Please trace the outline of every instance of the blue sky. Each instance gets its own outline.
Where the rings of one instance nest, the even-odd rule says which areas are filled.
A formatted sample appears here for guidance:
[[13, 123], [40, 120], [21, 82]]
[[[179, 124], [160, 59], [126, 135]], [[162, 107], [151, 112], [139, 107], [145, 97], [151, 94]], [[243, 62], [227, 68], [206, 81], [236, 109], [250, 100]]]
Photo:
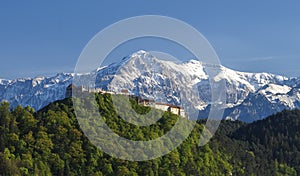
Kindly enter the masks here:
[[126, 0], [128, 1], [66, 1], [62, 2], [58, 1], [0, 1], [0, 78], [32, 77], [42, 75], [53, 75], [59, 72], [72, 72], [82, 49], [95, 34], [105, 27], [122, 19], [139, 15], [163, 15], [183, 20], [197, 29], [208, 39], [218, 54], [222, 64], [230, 68], [243, 71], [260, 72], [268, 72], [290, 76], [300, 76], [300, 3], [295, 1], [187, 1], [136, 1]]

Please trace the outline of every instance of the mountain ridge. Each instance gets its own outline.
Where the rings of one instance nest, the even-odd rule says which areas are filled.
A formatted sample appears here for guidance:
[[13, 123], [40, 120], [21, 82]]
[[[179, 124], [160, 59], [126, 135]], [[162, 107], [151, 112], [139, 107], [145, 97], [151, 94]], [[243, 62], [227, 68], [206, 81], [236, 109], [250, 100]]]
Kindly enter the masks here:
[[[119, 93], [123, 89], [127, 89], [133, 94], [158, 101], [174, 104], [180, 104], [185, 99], [189, 98], [194, 100], [187, 103], [202, 111], [209, 108], [210, 94], [209, 76], [206, 71], [206, 67], [213, 66], [196, 60], [191, 60], [180, 63], [158, 59], [145, 51], [138, 51], [122, 59], [121, 61], [99, 68], [88, 74], [79, 75], [79, 77], [89, 79], [94, 78], [94, 86], [105, 90], [109, 89]], [[235, 120], [240, 119], [247, 122], [261, 119], [284, 109], [291, 109], [300, 108], [300, 78], [290, 78], [278, 75], [267, 73], [254, 73], [235, 71], [220, 65], [212, 65], [220, 67], [221, 72], [212, 79], [217, 80], [224, 80], [226, 83], [226, 104], [224, 118]], [[59, 73], [54, 76], [50, 77], [21, 78], [13, 80], [0, 79], [0, 100], [9, 102], [13, 108], [19, 105], [25, 106], [29, 105], [38, 110], [45, 106], [49, 103], [64, 98], [66, 88], [74, 80], [75, 73]], [[196, 86], [199, 92], [199, 97], [195, 96], [192, 92]], [[263, 111], [264, 107], [269, 111]], [[185, 91], [190, 89], [191, 92]], [[83, 82], [82, 84], [88, 84]]]

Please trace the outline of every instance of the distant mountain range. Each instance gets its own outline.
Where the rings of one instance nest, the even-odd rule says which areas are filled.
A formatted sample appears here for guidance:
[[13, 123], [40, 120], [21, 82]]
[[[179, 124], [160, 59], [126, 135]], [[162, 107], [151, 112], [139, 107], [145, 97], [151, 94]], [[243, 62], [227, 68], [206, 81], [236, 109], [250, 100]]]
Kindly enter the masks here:
[[[127, 89], [130, 93], [160, 102], [171, 103], [169, 104], [179, 105], [183, 99], [191, 99], [191, 105], [203, 112], [208, 113], [210, 105], [210, 87], [206, 70], [208, 65], [197, 60], [192, 60], [181, 63], [176, 63], [171, 61], [161, 60], [144, 51], [138, 51], [116, 63], [111, 64], [107, 66], [99, 68], [88, 74], [82, 75], [82, 77], [95, 77], [95, 85], [91, 85], [105, 90], [109, 90], [119, 92], [123, 89]], [[266, 73], [250, 73], [235, 71], [220, 65], [215, 65], [221, 69], [222, 74], [217, 74], [218, 79], [223, 79], [226, 83], [226, 106], [224, 118], [235, 120], [238, 119], [242, 121], [249, 122], [261, 119], [284, 109], [291, 109], [300, 108], [300, 78], [288, 78], [283, 76]], [[60, 73], [52, 77], [41, 77], [10, 80], [0, 79], [0, 100], [10, 102], [12, 107], [19, 105], [24, 106], [30, 105], [37, 110], [45, 106], [51, 102], [65, 98], [66, 87], [71, 84], [74, 77], [74, 73]], [[192, 89], [196, 86], [199, 90], [199, 95], [195, 94], [193, 95], [186, 93], [186, 89]]]

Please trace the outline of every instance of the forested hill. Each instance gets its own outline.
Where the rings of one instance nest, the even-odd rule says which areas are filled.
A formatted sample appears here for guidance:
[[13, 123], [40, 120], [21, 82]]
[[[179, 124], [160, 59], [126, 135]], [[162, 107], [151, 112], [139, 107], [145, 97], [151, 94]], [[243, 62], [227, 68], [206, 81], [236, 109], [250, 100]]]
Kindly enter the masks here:
[[[297, 175], [300, 171], [300, 147], [300, 125], [300, 114], [298, 110], [281, 112], [266, 119], [249, 124], [239, 122], [223, 121], [217, 133], [211, 141], [203, 147], [198, 146], [199, 136], [203, 127], [202, 122], [197, 123], [191, 135], [176, 149], [167, 155], [153, 160], [142, 162], [132, 162], [113, 158], [99, 150], [89, 142], [80, 129], [73, 111], [71, 98], [54, 102], [37, 112], [29, 107], [24, 108], [20, 106], [11, 110], [8, 103], [1, 103], [0, 108], [0, 175], [252, 175]], [[138, 127], [127, 123], [119, 117], [113, 107], [110, 95], [96, 94], [99, 109], [110, 128], [120, 135], [134, 140], [147, 140], [161, 136], [171, 129], [179, 117], [166, 111], [160, 120], [154, 125], [147, 127]], [[133, 107], [137, 112], [144, 113], [148, 111], [148, 107], [142, 107], [131, 101]]]

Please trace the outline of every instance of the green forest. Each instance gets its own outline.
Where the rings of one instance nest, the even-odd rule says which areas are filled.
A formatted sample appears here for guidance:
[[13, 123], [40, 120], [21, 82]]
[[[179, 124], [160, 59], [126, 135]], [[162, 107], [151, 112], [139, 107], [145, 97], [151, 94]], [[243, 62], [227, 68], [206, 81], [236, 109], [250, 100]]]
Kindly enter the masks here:
[[[89, 141], [80, 128], [74, 112], [72, 99], [68, 98], [50, 104], [39, 111], [35, 111], [30, 107], [18, 107], [11, 109], [8, 103], [2, 102], [0, 106], [0, 175], [6, 176], [15, 175], [59, 175], [89, 175], [93, 176], [102, 175], [126, 175], [130, 176], [141, 175], [161, 175], [165, 176], [172, 175], [253, 175], [300, 175], [300, 111], [298, 110], [280, 112], [265, 119], [248, 124], [237, 121], [222, 121], [217, 132], [210, 142], [204, 146], [198, 146], [199, 138], [206, 120], [199, 120], [188, 138], [178, 147], [170, 153], [162, 157], [147, 161], [137, 162], [123, 160], [111, 157], [100, 150]], [[125, 121], [119, 116], [114, 107], [111, 94], [96, 94], [97, 106], [107, 125], [115, 132], [121, 136], [136, 140], [147, 140], [156, 138], [168, 132], [180, 117], [169, 112], [155, 111], [163, 117], [155, 124], [145, 127], [136, 126]], [[132, 99], [131, 104], [135, 111], [144, 114], [149, 111], [149, 107], [140, 106]]]

